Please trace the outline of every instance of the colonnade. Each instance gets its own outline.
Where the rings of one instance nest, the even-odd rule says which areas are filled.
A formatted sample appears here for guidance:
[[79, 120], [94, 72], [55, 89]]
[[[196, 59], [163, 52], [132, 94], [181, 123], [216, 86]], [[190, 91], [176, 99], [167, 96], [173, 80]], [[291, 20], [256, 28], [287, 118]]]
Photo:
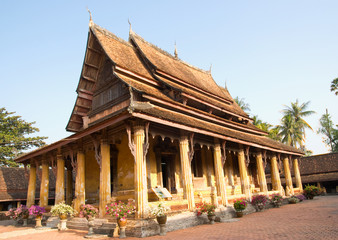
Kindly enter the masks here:
[[[135, 202], [137, 209], [136, 217], [141, 218], [145, 217], [148, 200], [146, 155], [149, 145], [147, 141], [147, 129], [144, 124], [135, 124], [132, 129], [130, 127], [126, 129], [129, 137], [129, 146], [134, 157], [134, 180]], [[181, 169], [181, 176], [183, 180], [183, 185], [184, 195], [188, 203], [188, 210], [194, 210], [195, 206], [194, 189], [192, 180], [191, 163], [192, 158], [191, 153], [193, 150], [187, 134], [182, 133], [179, 142]], [[100, 140], [100, 157], [99, 161], [100, 167], [99, 212], [100, 217], [103, 217], [105, 213], [105, 205], [110, 202], [111, 195], [110, 148], [107, 139]], [[72, 194], [72, 175], [71, 171], [67, 170], [67, 174], [65, 174], [65, 162], [59, 149], [57, 156], [57, 168], [55, 198], [55, 204], [67, 200], [68, 204]], [[213, 146], [213, 150], [214, 169], [218, 195], [222, 204], [227, 206], [228, 202], [226, 191], [226, 185], [222, 157], [226, 158], [226, 152], [222, 152], [221, 145], [217, 139]], [[81, 204], [85, 204], [85, 155], [82, 149], [78, 147], [76, 157], [76, 163], [74, 171], [76, 171], [74, 208], [79, 212]], [[242, 194], [249, 200], [251, 200], [252, 194], [250, 187], [248, 172], [248, 155], [245, 153], [243, 145], [239, 145], [238, 154], [238, 161], [241, 183]], [[46, 160], [42, 160], [42, 171], [40, 191], [40, 206], [48, 206], [49, 173], [49, 166]], [[256, 151], [256, 159], [258, 180], [260, 187], [260, 191], [267, 195], [268, 191], [263, 160], [261, 151]], [[30, 206], [34, 204], [35, 200], [35, 191], [37, 166], [36, 162], [31, 161], [29, 183], [27, 195], [27, 205]], [[278, 191], [283, 195], [277, 159], [277, 154], [271, 156], [271, 179], [273, 190]], [[289, 158], [285, 157], [283, 161], [286, 184], [290, 194], [294, 193], [289, 163]], [[298, 160], [294, 157], [293, 162], [294, 173], [296, 181], [296, 187], [301, 190], [302, 186], [298, 165]], [[67, 187], [65, 197], [65, 175]], [[233, 182], [231, 174], [229, 180]]]

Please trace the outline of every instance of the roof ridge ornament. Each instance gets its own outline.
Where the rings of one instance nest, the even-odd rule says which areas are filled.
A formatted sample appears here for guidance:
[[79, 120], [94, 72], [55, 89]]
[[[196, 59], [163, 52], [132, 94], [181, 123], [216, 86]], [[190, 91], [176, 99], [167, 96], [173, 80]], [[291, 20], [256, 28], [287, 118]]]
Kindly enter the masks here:
[[91, 12], [87, 6], [87, 10], [90, 16], [89, 25], [89, 27], [92, 27], [94, 24], [92, 19], [92, 15]]
[[175, 40], [175, 46], [174, 55], [176, 59], [178, 59], [178, 55], [176, 42]]
[[132, 29], [132, 25], [128, 17], [129, 31], [129, 35], [134, 34], [133, 30]]
[[211, 63], [209, 68], [208, 73], [211, 74], [212, 68], [212, 63]]

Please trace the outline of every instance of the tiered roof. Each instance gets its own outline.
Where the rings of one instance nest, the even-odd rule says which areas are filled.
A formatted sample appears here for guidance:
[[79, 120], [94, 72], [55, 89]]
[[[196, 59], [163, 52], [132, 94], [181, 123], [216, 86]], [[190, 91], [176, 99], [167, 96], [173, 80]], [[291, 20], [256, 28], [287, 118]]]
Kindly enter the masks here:
[[[105, 62], [109, 61], [112, 67], [111, 74], [113, 78], [123, 82], [129, 89], [131, 96], [135, 91], [141, 98], [136, 100], [131, 98], [127, 106], [119, 110], [118, 114], [111, 114], [107, 117], [114, 118], [125, 114], [122, 118], [135, 117], [155, 122], [161, 121], [165, 124], [230, 141], [282, 153], [302, 155], [302, 151], [272, 140], [266, 137], [267, 133], [254, 126], [249, 117], [236, 103], [227, 90], [217, 85], [209, 71], [199, 69], [166, 52], [145, 40], [131, 30], [128, 41], [119, 38], [110, 32], [91, 22], [90, 23], [86, 52], [77, 92], [78, 96], [72, 113], [66, 129], [76, 134], [49, 146], [50, 150], [54, 146], [61, 146], [69, 143], [81, 136], [102, 128], [97, 124], [91, 123], [88, 129], [84, 123], [91, 113], [92, 102], [99, 74]], [[144, 104], [135, 104], [135, 102]]]

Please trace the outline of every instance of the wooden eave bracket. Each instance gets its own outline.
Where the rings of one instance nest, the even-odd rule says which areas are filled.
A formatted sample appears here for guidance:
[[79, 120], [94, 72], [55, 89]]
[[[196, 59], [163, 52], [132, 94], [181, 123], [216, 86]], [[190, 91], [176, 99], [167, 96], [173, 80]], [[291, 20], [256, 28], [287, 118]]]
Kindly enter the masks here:
[[36, 167], [36, 172], [37, 170], [36, 175], [37, 175], [40, 182], [41, 182], [42, 176], [42, 171], [38, 171], [40, 170], [39, 167], [41, 165], [39, 165], [37, 160], [35, 158], [34, 160]]
[[292, 156], [290, 155], [288, 155], [289, 167], [291, 170], [292, 166]]
[[192, 159], [193, 161], [194, 153], [194, 145], [193, 143], [194, 133], [190, 133], [189, 135], [190, 149], [188, 152], [188, 156], [191, 164]]
[[282, 172], [282, 168], [281, 165], [282, 167], [281, 160], [281, 153], [277, 153], [278, 167], [281, 174]]
[[225, 147], [226, 145], [226, 141], [223, 141], [221, 145], [221, 155], [222, 165], [223, 169], [226, 162], [226, 151]]
[[143, 145], [144, 161], [146, 158], [146, 157], [149, 147], [149, 128], [150, 122], [146, 122], [145, 125], [145, 143]]
[[95, 154], [95, 158], [101, 170], [101, 162], [102, 158], [100, 150], [101, 146], [100, 148], [100, 139], [101, 139], [100, 135], [96, 134], [91, 134], [90, 136], [94, 146]]
[[[136, 165], [136, 146], [133, 139], [132, 138], [131, 128], [130, 124], [126, 124], [126, 129], [128, 137], [128, 145], [130, 149], [133, 156], [134, 156], [134, 161]], [[143, 144], [143, 155], [145, 161], [146, 157], [149, 147], [149, 128], [150, 122], [146, 122], [145, 125], [145, 141]]]
[[24, 174], [27, 181], [28, 181], [29, 177], [29, 175], [27, 167], [27, 163], [24, 163]]
[[56, 178], [57, 176], [57, 161], [54, 155], [52, 155], [50, 156], [51, 168], [53, 173]]
[[72, 147], [69, 152], [70, 157], [71, 161], [70, 163], [71, 163], [73, 175], [74, 176], [76, 177], [77, 173], [77, 160], [74, 156], [74, 153]]
[[136, 149], [134, 141], [131, 136], [131, 128], [130, 124], [126, 124], [126, 130], [128, 137], [128, 146], [131, 151], [131, 152], [134, 157], [134, 162], [136, 165]]
[[263, 166], [265, 170], [267, 163], [267, 151], [265, 150], [263, 150], [262, 153]]
[[250, 159], [249, 152], [250, 146], [245, 146], [245, 159], [246, 167], [248, 167], [250, 163]]

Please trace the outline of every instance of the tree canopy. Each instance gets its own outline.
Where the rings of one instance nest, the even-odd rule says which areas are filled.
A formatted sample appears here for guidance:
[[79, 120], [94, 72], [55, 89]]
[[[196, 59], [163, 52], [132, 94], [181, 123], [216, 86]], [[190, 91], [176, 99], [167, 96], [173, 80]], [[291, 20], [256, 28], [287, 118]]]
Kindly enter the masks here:
[[328, 146], [329, 146], [331, 152], [338, 152], [338, 129], [335, 128], [330, 115], [328, 112], [327, 108], [326, 110], [326, 113], [322, 115], [322, 116], [320, 119], [320, 127], [317, 132], [319, 134], [323, 134], [324, 136], [323, 142]]
[[235, 101], [243, 111], [247, 112], [250, 111], [250, 105], [247, 103], [246, 103], [244, 98], [239, 98], [238, 96], [234, 98]]
[[40, 147], [45, 145], [44, 139], [48, 138], [39, 136], [31, 137], [26, 136], [40, 131], [40, 130], [32, 125], [36, 122], [27, 122], [20, 117], [22, 116], [16, 116], [14, 112], [9, 112], [4, 108], [0, 108], [0, 166], [5, 166], [9, 167], [18, 166], [18, 165], [14, 160], [17, 156], [21, 155], [24, 151], [29, 149], [33, 147]]
[[285, 106], [286, 108], [282, 110], [284, 115], [281, 121], [281, 130], [280, 134], [282, 135], [282, 142], [283, 142], [294, 147], [299, 147], [300, 149], [304, 149], [305, 133], [305, 129], [307, 128], [312, 130], [312, 127], [306, 122], [304, 118], [311, 115], [315, 113], [315, 112], [311, 110], [307, 110], [309, 106], [310, 102], [300, 104], [297, 98], [296, 102], [291, 102], [291, 106]]
[[330, 90], [336, 94], [334, 95], [338, 95], [338, 78], [334, 79], [331, 83]]

